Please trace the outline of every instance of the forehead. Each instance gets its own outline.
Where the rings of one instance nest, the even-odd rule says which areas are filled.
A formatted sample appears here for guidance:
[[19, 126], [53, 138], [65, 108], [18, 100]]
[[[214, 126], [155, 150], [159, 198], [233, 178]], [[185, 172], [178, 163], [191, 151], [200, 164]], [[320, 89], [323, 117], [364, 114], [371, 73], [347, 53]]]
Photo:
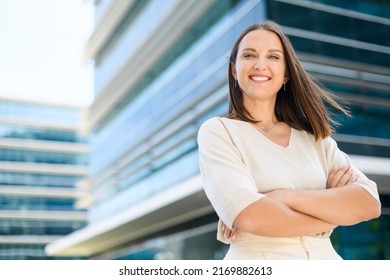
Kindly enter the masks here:
[[282, 44], [278, 36], [274, 32], [266, 30], [260, 29], [256, 30], [251, 31], [245, 35], [241, 41], [239, 46], [239, 50], [241, 50], [247, 48], [252, 48], [257, 49], [261, 48], [268, 49], [276, 49], [283, 50]]

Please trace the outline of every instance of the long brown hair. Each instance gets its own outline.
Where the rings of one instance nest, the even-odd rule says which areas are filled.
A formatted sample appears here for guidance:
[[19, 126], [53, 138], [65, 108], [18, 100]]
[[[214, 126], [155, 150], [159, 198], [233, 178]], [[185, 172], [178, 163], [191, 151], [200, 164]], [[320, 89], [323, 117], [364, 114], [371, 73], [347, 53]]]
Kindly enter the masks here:
[[314, 135], [317, 140], [329, 136], [333, 131], [333, 125], [338, 124], [330, 116], [328, 109], [324, 103], [328, 104], [330, 108], [338, 110], [349, 116], [349, 111], [339, 104], [339, 98], [329, 92], [320, 86], [318, 82], [308, 73], [303, 68], [294, 50], [290, 41], [279, 25], [271, 21], [253, 24], [241, 33], [234, 45], [231, 52], [230, 58], [228, 78], [229, 82], [229, 105], [228, 118], [238, 118], [244, 121], [251, 122], [257, 122], [251, 116], [244, 106], [243, 99], [243, 94], [232, 73], [232, 69], [236, 62], [238, 50], [242, 39], [250, 32], [256, 30], [261, 29], [273, 32], [279, 37], [283, 48], [288, 75], [289, 79], [285, 86], [280, 89], [277, 95], [275, 107], [275, 114], [278, 120], [286, 123], [290, 126], [296, 129], [305, 131]]

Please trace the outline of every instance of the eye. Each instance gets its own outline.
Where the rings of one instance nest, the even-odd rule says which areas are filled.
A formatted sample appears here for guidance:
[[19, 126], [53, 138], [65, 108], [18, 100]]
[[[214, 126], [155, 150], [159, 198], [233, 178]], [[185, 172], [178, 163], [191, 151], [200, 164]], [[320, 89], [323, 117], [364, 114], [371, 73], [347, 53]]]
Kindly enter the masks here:
[[279, 58], [279, 56], [275, 55], [270, 55], [269, 58], [273, 60], [278, 60]]
[[244, 53], [243, 56], [245, 58], [253, 58], [256, 56], [254, 54], [250, 53]]

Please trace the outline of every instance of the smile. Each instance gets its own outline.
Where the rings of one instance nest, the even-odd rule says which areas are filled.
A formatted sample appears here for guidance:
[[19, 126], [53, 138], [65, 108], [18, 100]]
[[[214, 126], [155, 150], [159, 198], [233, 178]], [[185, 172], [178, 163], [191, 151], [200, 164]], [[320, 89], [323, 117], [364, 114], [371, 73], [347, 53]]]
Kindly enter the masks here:
[[270, 77], [264, 76], [250, 76], [250, 79], [256, 81], [266, 81], [270, 80]]

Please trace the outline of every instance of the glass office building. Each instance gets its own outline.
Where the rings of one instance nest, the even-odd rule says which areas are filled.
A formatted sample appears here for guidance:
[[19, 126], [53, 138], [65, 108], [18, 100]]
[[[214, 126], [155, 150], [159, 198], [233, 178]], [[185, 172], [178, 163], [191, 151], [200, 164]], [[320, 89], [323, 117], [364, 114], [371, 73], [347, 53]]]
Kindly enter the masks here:
[[342, 124], [334, 136], [343, 150], [347, 152], [358, 167], [378, 184], [383, 204], [383, 215], [378, 219], [351, 227], [340, 227], [334, 232], [333, 241], [340, 254], [347, 259], [381, 259], [390, 258], [389, 216], [390, 212], [390, 22], [390, 7], [387, 1], [336, 1], [184, 0], [143, 0], [127, 1], [104, 0], [96, 2], [96, 27], [86, 47], [86, 56], [95, 61], [95, 100], [89, 110], [88, 124], [92, 132], [91, 149], [91, 202], [88, 219], [88, 226], [47, 246], [47, 253], [54, 256], [80, 254], [92, 259], [221, 259], [227, 249], [225, 245], [215, 240], [217, 218], [203, 191], [199, 173], [196, 137], [199, 126], [209, 117], [226, 115], [228, 94], [227, 79], [227, 58], [238, 34], [250, 24], [268, 19], [274, 20], [281, 24], [292, 41], [305, 68], [328, 88], [348, 102], [353, 114], [352, 119], [335, 116]]
[[[89, 149], [86, 136], [81, 133], [80, 126], [82, 110], [78, 108], [67, 107], [1, 98], [0, 103], [0, 259], [6, 260], [51, 259], [59, 258], [47, 256], [44, 249], [47, 244], [86, 225], [86, 211], [74, 208], [79, 194], [74, 186], [88, 175], [88, 157]], [[81, 258], [76, 255], [71, 258]]]

